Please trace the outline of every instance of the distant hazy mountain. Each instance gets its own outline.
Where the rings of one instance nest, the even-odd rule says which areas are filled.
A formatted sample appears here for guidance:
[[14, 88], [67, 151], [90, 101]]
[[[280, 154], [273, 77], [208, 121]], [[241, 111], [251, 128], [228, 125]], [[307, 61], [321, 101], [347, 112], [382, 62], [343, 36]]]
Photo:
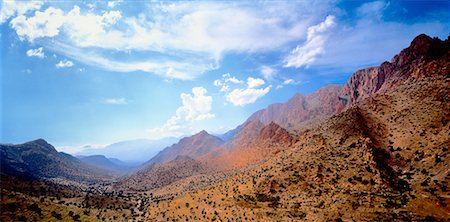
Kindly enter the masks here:
[[93, 155], [89, 156], [77, 156], [78, 159], [85, 163], [95, 167], [107, 170], [119, 172], [125, 172], [129, 171], [133, 169], [133, 167], [131, 167], [126, 163], [114, 158], [108, 158], [102, 155]]
[[147, 161], [157, 154], [160, 150], [177, 142], [178, 138], [171, 137], [158, 140], [139, 139], [133, 140], [129, 140], [115, 143], [99, 149], [89, 149], [76, 153], [76, 155], [84, 156], [97, 155], [103, 155], [109, 158], [115, 158], [121, 161], [129, 163], [141, 163]]
[[1, 173], [6, 175], [19, 177], [25, 179], [48, 179], [55, 178], [83, 182], [97, 181], [109, 178], [106, 172], [99, 169], [91, 167], [85, 164], [78, 159], [66, 153], [59, 152], [51, 145], [42, 139], [40, 139], [22, 144], [12, 145], [0, 144], [0, 155]]
[[218, 137], [224, 141], [228, 141], [234, 138], [237, 133], [243, 128], [244, 124], [242, 124], [233, 129], [228, 131], [223, 134], [217, 135], [217, 137]]

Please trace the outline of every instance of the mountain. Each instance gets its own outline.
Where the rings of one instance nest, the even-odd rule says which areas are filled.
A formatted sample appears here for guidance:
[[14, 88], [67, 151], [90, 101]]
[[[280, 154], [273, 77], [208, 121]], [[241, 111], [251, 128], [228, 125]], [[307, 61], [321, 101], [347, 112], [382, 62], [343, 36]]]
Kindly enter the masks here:
[[269, 158], [278, 152], [292, 145], [297, 140], [289, 132], [274, 122], [265, 125], [258, 120], [251, 121], [247, 121], [238, 133], [233, 139], [201, 158], [200, 159], [214, 169], [223, 170], [238, 169], [263, 160]]
[[96, 182], [112, 178], [107, 173], [99, 169], [90, 167], [71, 155], [57, 151], [54, 147], [41, 138], [27, 143], [15, 145], [10, 145], [0, 144], [0, 152], [1, 174], [6, 175], [13, 176], [28, 180], [47, 179], [61, 179], [80, 182]]
[[208, 133], [204, 130], [192, 136], [183, 138], [177, 143], [161, 151], [155, 156], [143, 165], [140, 170], [119, 181], [116, 186], [126, 190], [148, 190], [160, 188], [180, 180], [200, 174], [204, 174], [208, 172], [209, 167], [204, 162], [197, 160], [202, 156], [216, 149], [225, 142], [221, 140], [221, 139]]
[[134, 168], [128, 166], [128, 164], [121, 161], [117, 159], [112, 158], [108, 158], [102, 155], [92, 155], [90, 156], [77, 156], [77, 158], [81, 160], [83, 163], [102, 169], [110, 171], [119, 172], [125, 172], [130, 171]]
[[265, 124], [269, 124], [270, 122], [274, 122], [282, 127], [290, 130], [295, 129], [301, 129], [305, 126], [316, 121], [329, 117], [341, 111], [344, 107], [344, 103], [338, 99], [338, 96], [342, 94], [343, 85], [329, 85], [322, 88], [315, 92], [306, 95], [300, 94], [295, 95], [285, 103], [277, 103], [270, 105], [266, 108], [258, 111], [249, 117], [249, 121], [258, 120]]
[[103, 155], [109, 158], [115, 158], [125, 162], [133, 164], [140, 163], [147, 161], [154, 156], [161, 150], [165, 147], [177, 142], [179, 138], [170, 137], [157, 140], [140, 139], [134, 140], [129, 140], [116, 143], [107, 146], [103, 148], [97, 149], [91, 149], [85, 150], [75, 154], [78, 155], [88, 156], [91, 155]]
[[380, 66], [363, 69], [356, 72], [352, 75], [342, 90], [342, 95], [348, 97], [350, 103], [354, 103], [362, 99], [367, 98], [377, 93], [381, 93], [386, 92], [407, 81], [414, 81], [421, 78], [437, 76], [438, 75], [448, 75], [449, 71], [448, 63], [449, 55], [448, 53], [450, 46], [449, 40], [443, 41], [439, 39], [430, 37], [422, 33], [412, 41], [409, 47], [403, 50], [397, 55], [392, 58], [390, 62], [383, 62]]
[[221, 140], [225, 141], [225, 142], [230, 140], [234, 138], [234, 137], [242, 128], [244, 124], [242, 124], [233, 129], [228, 131], [223, 134], [217, 135]]
[[[332, 85], [307, 95], [297, 94], [286, 103], [275, 104], [257, 112], [241, 125], [223, 136], [224, 140], [202, 131], [166, 148], [136, 172], [114, 181], [105, 179], [101, 170], [64, 153], [59, 153], [43, 139], [17, 145], [2, 144], [0, 152], [2, 200], [0, 204], [2, 221], [51, 220], [95, 221], [99, 220], [186, 221], [220, 221], [229, 219], [239, 221], [448, 221], [450, 209], [449, 169], [450, 123], [450, 40], [441, 41], [421, 34], [389, 62], [354, 72], [344, 86]], [[88, 185], [51, 184], [57, 179], [65, 181], [90, 181]], [[24, 178], [53, 179], [21, 182], [15, 178], [4, 181], [5, 176], [19, 176]], [[91, 161], [99, 164], [105, 161], [117, 163], [116, 159], [109, 159], [103, 156], [94, 156]]]
[[[450, 57], [450, 40], [443, 41], [420, 35], [410, 45], [391, 60], [379, 66], [357, 71], [350, 78], [338, 95], [335, 90], [321, 98], [333, 98], [346, 107], [338, 107], [334, 115], [322, 118], [315, 124], [295, 135], [292, 144], [288, 132], [275, 122], [268, 124], [260, 120], [268, 121], [273, 118], [278, 119], [278, 110], [270, 111], [264, 110], [257, 114], [257, 118], [247, 121], [234, 138], [225, 145], [228, 151], [261, 148], [265, 144], [275, 143], [272, 149], [281, 151], [267, 155], [266, 159], [250, 167], [240, 168], [235, 173], [217, 181], [211, 181], [208, 186], [185, 193], [175, 193], [163, 203], [149, 205], [145, 219], [152, 221], [178, 219], [223, 220], [231, 215], [238, 220], [249, 221], [447, 221], [449, 216], [450, 192], [448, 188], [450, 160], [449, 150], [450, 120]], [[321, 112], [311, 112], [313, 116], [334, 109], [320, 108]], [[291, 117], [302, 119], [300, 114]], [[244, 153], [232, 157], [240, 158]], [[277, 104], [281, 110], [284, 104]], [[284, 111], [288, 115], [294, 112]], [[225, 157], [220, 154], [216, 158]], [[292, 122], [287, 118], [286, 123]]]
[[160, 163], [166, 162], [176, 158], [179, 156], [186, 156], [195, 159], [209, 152], [224, 143], [220, 138], [209, 134], [204, 130], [192, 136], [183, 138], [177, 143], [172, 145], [173, 146], [168, 147], [161, 151], [155, 156], [145, 164]]

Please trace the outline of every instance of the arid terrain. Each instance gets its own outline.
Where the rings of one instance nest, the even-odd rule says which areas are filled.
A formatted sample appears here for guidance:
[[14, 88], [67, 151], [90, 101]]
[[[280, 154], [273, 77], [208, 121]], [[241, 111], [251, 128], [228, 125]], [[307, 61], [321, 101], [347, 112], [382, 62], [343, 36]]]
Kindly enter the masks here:
[[354, 72], [345, 85], [329, 85], [307, 95], [297, 94], [285, 103], [278, 103], [256, 112], [234, 130], [229, 131], [226, 136], [212, 135], [205, 131], [184, 138], [163, 150], [137, 169], [120, 170], [120, 166], [101, 156], [78, 159], [68, 154], [57, 152], [55, 148], [42, 139], [18, 145], [1, 144], [1, 221], [262, 221], [450, 221], [450, 70], [450, 39], [442, 40], [422, 34], [416, 37], [409, 46], [387, 62]]

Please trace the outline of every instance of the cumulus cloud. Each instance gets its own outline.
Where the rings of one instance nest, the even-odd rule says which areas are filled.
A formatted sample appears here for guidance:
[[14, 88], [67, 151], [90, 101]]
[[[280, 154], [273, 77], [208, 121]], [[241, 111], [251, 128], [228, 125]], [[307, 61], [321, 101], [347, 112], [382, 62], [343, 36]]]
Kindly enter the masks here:
[[220, 87], [220, 92], [225, 92], [229, 91], [230, 87], [229, 83], [236, 84], [241, 84], [245, 83], [243, 81], [236, 78], [237, 77], [232, 76], [228, 73], [224, 74], [223, 74], [221, 79], [218, 79], [213, 82], [214, 86], [219, 87]]
[[248, 89], [249, 88], [255, 88], [265, 84], [265, 81], [259, 78], [248, 77], [247, 82]]
[[7, 20], [12, 17], [22, 15], [30, 11], [40, 9], [44, 2], [42, 1], [35, 0], [33, 1], [2, 1], [2, 4], [0, 10], [0, 24], [4, 23]]
[[108, 11], [104, 13], [99, 15], [92, 13], [88, 13], [82, 14], [79, 6], [74, 6], [72, 10], [68, 12], [64, 19], [65, 19], [65, 31], [69, 36], [71, 41], [78, 46], [85, 47], [96, 46], [113, 41], [117, 41], [117, 32], [108, 32], [107, 29], [112, 25], [116, 24], [118, 20], [122, 18], [121, 12], [117, 11]]
[[34, 16], [28, 17], [21, 15], [11, 20], [10, 26], [15, 29], [20, 39], [22, 40], [26, 39], [33, 42], [35, 39], [49, 37], [56, 37], [62, 30], [68, 36], [71, 42], [78, 46], [86, 47], [89, 46], [97, 46], [101, 42], [116, 41], [114, 33], [108, 33], [105, 29], [117, 23], [117, 22], [122, 16], [119, 11], [108, 11], [98, 15], [91, 12], [83, 14], [81, 14], [80, 7], [75, 5], [68, 13], [64, 13], [61, 9], [50, 7], [43, 11], [36, 11]]
[[26, 56], [33, 57], [37, 57], [41, 59], [43, 59], [45, 55], [43, 51], [43, 47], [42, 47], [35, 49], [31, 49], [27, 50], [26, 54], [28, 55]]
[[123, 98], [109, 98], [104, 100], [105, 105], [106, 104], [115, 105], [123, 105], [128, 104], [127, 100], [126, 99], [122, 97]]
[[63, 62], [62, 60], [54, 66], [58, 67], [56, 68], [62, 68], [71, 67], [75, 64], [71, 61], [65, 60]]
[[175, 115], [168, 119], [164, 125], [158, 128], [151, 129], [150, 132], [152, 137], [159, 138], [173, 136], [180, 136], [186, 134], [193, 133], [192, 130], [195, 123], [199, 121], [211, 119], [216, 116], [212, 113], [211, 114], [212, 108], [213, 97], [206, 95], [207, 91], [204, 87], [194, 87], [192, 90], [192, 94], [184, 93], [181, 94], [180, 97], [182, 101], [182, 105], [176, 111]]
[[236, 89], [230, 92], [226, 97], [227, 101], [231, 102], [233, 105], [238, 106], [243, 106], [256, 102], [256, 100], [262, 97], [267, 94], [270, 90], [271, 86], [266, 86], [268, 87], [257, 89], [252, 88], [240, 89]]
[[293, 67], [298, 68], [303, 66], [307, 66], [311, 64], [315, 61], [317, 57], [325, 52], [324, 47], [326, 41], [328, 37], [328, 33], [329, 29], [335, 25], [335, 16], [327, 16], [325, 20], [319, 24], [308, 28], [306, 42], [302, 46], [298, 46], [286, 57], [284, 67]]
[[[213, 84], [217, 87], [219, 87], [221, 92], [225, 93], [225, 99], [229, 102], [236, 106], [244, 106], [255, 102], [269, 92], [271, 87], [270, 85], [264, 88], [257, 88], [265, 84], [265, 82], [263, 79], [250, 77], [247, 78], [247, 83], [245, 88], [236, 88], [239, 84], [243, 84], [243, 81], [236, 78], [228, 73], [223, 75], [221, 79], [215, 80]], [[234, 84], [228, 84], [232, 82]], [[235, 88], [232, 91], [231, 88]]]
[[15, 29], [17, 34], [21, 40], [28, 39], [26, 40], [33, 41], [38, 38], [47, 37], [53, 37], [59, 34], [59, 28], [64, 24], [64, 20], [63, 11], [60, 9], [49, 7], [44, 12], [36, 11], [34, 16], [28, 18], [24, 15], [20, 15], [12, 19], [10, 23], [11, 27]]

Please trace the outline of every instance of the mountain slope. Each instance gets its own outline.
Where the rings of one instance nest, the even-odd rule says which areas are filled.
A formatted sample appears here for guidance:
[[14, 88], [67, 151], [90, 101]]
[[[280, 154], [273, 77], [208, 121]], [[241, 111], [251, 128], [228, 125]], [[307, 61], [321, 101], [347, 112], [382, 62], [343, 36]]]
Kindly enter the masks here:
[[[450, 76], [448, 70], [450, 66], [448, 40], [442, 41], [419, 35], [410, 46], [395, 57], [392, 64], [382, 63], [393, 69], [383, 71], [384, 78], [373, 68], [356, 72], [345, 86], [343, 95], [348, 96], [348, 107], [341, 112], [300, 133], [298, 142], [283, 149], [265, 161], [226, 179], [212, 184], [205, 188], [186, 194], [180, 193], [176, 199], [158, 204], [151, 204], [147, 211], [147, 220], [161, 220], [199, 218], [203, 220], [224, 220], [230, 216], [239, 220], [270, 221], [384, 221], [446, 221], [450, 216], [450, 192], [448, 188], [450, 161], [448, 150], [450, 142]], [[276, 135], [273, 130], [268, 130], [263, 135]], [[193, 205], [199, 208], [188, 208]], [[171, 212], [169, 216], [163, 212]]]
[[23, 179], [46, 179], [57, 178], [81, 182], [92, 182], [110, 178], [110, 177], [106, 172], [89, 167], [76, 158], [68, 154], [57, 152], [55, 148], [42, 139], [16, 145], [0, 145], [0, 159], [2, 174], [19, 177]]
[[209, 152], [223, 143], [221, 139], [215, 136], [209, 134], [204, 130], [190, 137], [186, 137], [182, 139], [177, 143], [170, 146], [159, 152], [156, 156], [149, 160], [146, 164], [159, 163], [167, 162], [168, 161], [173, 160], [179, 156], [186, 156], [194, 159], [203, 155]]
[[155, 163], [148, 165], [144, 168], [121, 180], [115, 184], [116, 189], [119, 189], [127, 191], [149, 191], [163, 187], [171, 184], [174, 182], [193, 176], [200, 174], [204, 174], [208, 172], [207, 167], [202, 163], [187, 156], [177, 156], [175, 159], [161, 163]]
[[294, 143], [295, 139], [289, 132], [274, 122], [264, 125], [258, 120], [254, 120], [246, 123], [239, 132], [232, 140], [206, 155], [205, 155], [199, 159], [206, 163], [211, 167], [220, 170], [238, 169], [249, 165], [268, 158], [278, 152]]
[[342, 90], [343, 85], [329, 85], [322, 88], [315, 92], [306, 95], [300, 94], [295, 95], [285, 103], [278, 103], [270, 105], [266, 108], [255, 112], [248, 120], [258, 120], [265, 124], [269, 124], [270, 122], [274, 122], [282, 127], [290, 130], [293, 129], [300, 129], [309, 124], [335, 114], [344, 108], [344, 103], [337, 99]]

